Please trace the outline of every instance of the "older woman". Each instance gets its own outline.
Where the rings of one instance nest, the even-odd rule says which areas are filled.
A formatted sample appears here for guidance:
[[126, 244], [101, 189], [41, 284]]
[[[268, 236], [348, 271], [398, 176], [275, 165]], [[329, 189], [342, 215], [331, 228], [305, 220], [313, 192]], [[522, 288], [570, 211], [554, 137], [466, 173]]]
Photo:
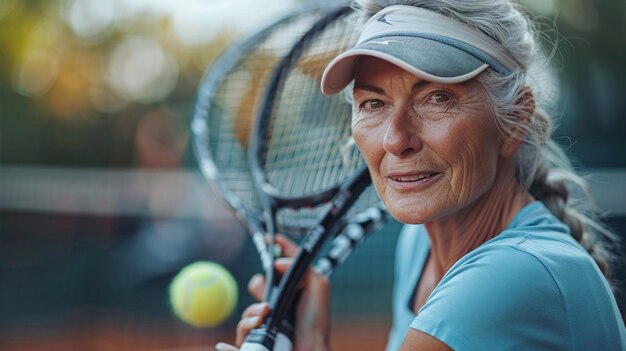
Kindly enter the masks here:
[[[353, 137], [366, 159], [376, 190], [393, 217], [409, 225], [399, 239], [394, 292], [394, 317], [388, 350], [626, 350], [626, 331], [613, 294], [605, 276], [612, 258], [597, 237], [611, 234], [571, 205], [570, 184], [584, 186], [584, 182], [572, 172], [565, 157], [550, 138], [551, 126], [544, 102], [552, 97], [547, 72], [537, 70], [542, 56], [529, 21], [511, 1], [420, 0], [397, 1], [403, 5], [380, 1], [360, 3], [361, 15], [366, 20], [357, 46], [334, 59], [323, 74], [322, 91], [333, 95], [348, 87], [353, 99]], [[328, 349], [329, 332], [327, 308], [314, 308], [327, 304], [328, 282], [311, 272], [300, 304], [295, 343], [297, 350]], [[238, 343], [268, 313], [266, 304], [256, 304], [247, 309], [238, 327]], [[254, 292], [262, 284], [257, 280], [251, 284]]]

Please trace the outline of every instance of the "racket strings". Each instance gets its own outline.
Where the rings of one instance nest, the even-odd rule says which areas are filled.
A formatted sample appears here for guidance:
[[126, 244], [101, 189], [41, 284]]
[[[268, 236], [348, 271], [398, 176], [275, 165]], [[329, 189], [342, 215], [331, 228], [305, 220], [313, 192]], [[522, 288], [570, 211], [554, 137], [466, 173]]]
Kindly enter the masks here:
[[287, 197], [297, 197], [320, 192], [341, 182], [356, 171], [363, 163], [359, 153], [350, 153], [347, 158], [341, 151], [350, 140], [350, 129], [351, 107], [342, 97], [328, 97], [323, 95], [319, 88], [322, 73], [325, 67], [336, 54], [353, 45], [357, 38], [356, 31], [343, 20], [337, 20], [313, 37], [306, 43], [304, 51], [299, 55], [284, 78], [279, 92], [276, 96], [270, 116], [270, 125], [266, 133], [261, 163], [269, 183]]
[[[289, 63], [290, 67], [274, 99], [266, 135], [262, 147], [262, 167], [270, 184], [287, 197], [300, 197], [320, 192], [338, 184], [364, 166], [364, 162], [360, 153], [351, 139], [351, 105], [340, 96], [328, 97], [322, 94], [319, 87], [322, 73], [327, 64], [340, 52], [353, 45], [357, 38], [355, 31], [344, 20], [338, 20], [313, 37], [305, 44], [305, 48], [295, 60]], [[278, 231], [291, 234], [296, 241], [307, 232], [297, 228], [309, 228], [316, 224], [330, 204], [324, 203], [311, 208], [289, 209], [280, 210], [277, 214]], [[349, 216], [359, 213], [379, 202], [379, 198], [371, 186], [359, 199], [350, 211]]]
[[196, 138], [204, 144], [202, 153], [208, 156], [219, 174], [218, 185], [222, 194], [231, 205], [241, 204], [248, 210], [260, 215], [262, 212], [251, 177], [247, 156], [250, 135], [253, 129], [254, 120], [262, 100], [263, 93], [273, 69], [282, 57], [287, 54], [293, 45], [326, 11], [320, 9], [296, 16], [275, 26], [238, 59], [237, 63], [231, 67], [208, 98], [210, 102], [206, 108], [206, 137]]

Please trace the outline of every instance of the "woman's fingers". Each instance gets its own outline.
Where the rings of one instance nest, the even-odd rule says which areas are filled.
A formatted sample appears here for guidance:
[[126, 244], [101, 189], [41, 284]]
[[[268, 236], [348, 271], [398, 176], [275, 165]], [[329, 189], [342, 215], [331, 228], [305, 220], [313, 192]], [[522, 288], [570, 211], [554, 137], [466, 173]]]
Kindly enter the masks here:
[[258, 316], [259, 317], [264, 317], [269, 311], [269, 306], [267, 302], [263, 302], [259, 303], [253, 304], [247, 307], [242, 314], [242, 319]]
[[[265, 289], [265, 277], [260, 274], [255, 274], [251, 279], [248, 284], [247, 288], [250, 295], [258, 301], [262, 301], [264, 297]], [[275, 244], [279, 246], [281, 251], [282, 256], [291, 257], [297, 252], [297, 245], [284, 235], [278, 234], [275, 237]], [[288, 263], [286, 268], [285, 264], [281, 264], [278, 270], [279, 275], [287, 271]], [[266, 242], [268, 238], [266, 235]]]
[[264, 296], [265, 288], [265, 277], [261, 274], [255, 274], [250, 280], [247, 287], [249, 292], [252, 297], [258, 301], [262, 301]]
[[224, 343], [221, 342], [215, 345], [215, 347], [216, 351], [238, 351], [239, 349], [234, 346]]
[[[311, 269], [308, 269], [300, 285], [302, 291], [297, 309], [297, 325], [296, 335], [300, 346], [315, 345], [314, 348], [323, 349], [329, 343], [330, 327], [329, 319], [330, 313], [329, 308], [330, 284], [327, 278]], [[246, 336], [254, 329], [259, 327], [269, 312], [269, 304], [264, 302], [251, 305], [245, 309], [236, 330], [236, 345], [240, 347]], [[266, 283], [264, 277], [258, 273], [251, 279], [248, 285], [248, 289], [253, 297], [260, 299], [263, 294]], [[279, 275], [285, 274], [293, 262], [293, 257], [283, 257], [275, 260], [274, 268]], [[231, 351], [225, 347], [224, 351]], [[293, 244], [289, 242], [287, 246]]]
[[265, 302], [253, 304], [246, 308], [242, 314], [242, 318], [239, 322], [236, 329], [236, 345], [241, 346], [245, 337], [249, 334], [252, 329], [259, 327], [262, 323], [264, 318], [269, 311], [269, 305]]
[[274, 268], [275, 268], [277, 272], [281, 273], [281, 274], [286, 272], [293, 261], [293, 258], [289, 257], [280, 257], [282, 258], [277, 258], [274, 262]]
[[[297, 251], [298, 247], [292, 240], [285, 236], [281, 234], [276, 234], [274, 237], [275, 245], [280, 247], [281, 256], [289, 257], [294, 256]], [[269, 235], [266, 235], [266, 242], [270, 241], [269, 240]]]
[[275, 242], [280, 246], [284, 257], [291, 257], [295, 255], [297, 251], [298, 247], [294, 242], [287, 237], [281, 234], [277, 234], [275, 237]]
[[[307, 289], [312, 289], [319, 293], [326, 294], [329, 288], [329, 282], [327, 278], [311, 269], [310, 268], [301, 281], [300, 286], [307, 286]], [[248, 283], [248, 291], [254, 298], [260, 301], [262, 300], [266, 285], [265, 278], [262, 274], [255, 274]], [[277, 258], [274, 263], [274, 267], [277, 273], [281, 275], [285, 274], [293, 262], [293, 257], [283, 257], [281, 258]], [[249, 308], [254, 306], [260, 304], [250, 305]], [[263, 304], [267, 307], [266, 303]]]
[[238, 324], [236, 330], [236, 345], [241, 346], [246, 336], [254, 329], [258, 327], [262, 324], [263, 320], [260, 316], [253, 316], [255, 317], [250, 317], [242, 319]]
[[[252, 297], [258, 301], [262, 301], [264, 297], [266, 285], [265, 278], [262, 274], [255, 274], [250, 280], [247, 287], [249, 292]], [[275, 245], [279, 246], [282, 255], [288, 257], [292, 257], [297, 251], [297, 245], [284, 235], [278, 234], [275, 237]], [[281, 264], [277, 270], [279, 274], [283, 274], [288, 269], [288, 264]], [[269, 241], [268, 237], [266, 235], [266, 241]], [[276, 264], [274, 268], [277, 268]]]

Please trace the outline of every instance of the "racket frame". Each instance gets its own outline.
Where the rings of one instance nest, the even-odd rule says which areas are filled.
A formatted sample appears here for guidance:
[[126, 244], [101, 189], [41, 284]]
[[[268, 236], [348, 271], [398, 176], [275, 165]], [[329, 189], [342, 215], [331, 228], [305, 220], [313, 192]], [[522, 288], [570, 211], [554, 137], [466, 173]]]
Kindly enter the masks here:
[[241, 40], [229, 48], [216, 59], [209, 70], [205, 73], [197, 90], [195, 103], [191, 121], [192, 139], [193, 148], [199, 167], [207, 180], [210, 188], [242, 224], [251, 236], [256, 249], [259, 255], [264, 272], [273, 272], [273, 252], [267, 247], [273, 247], [273, 243], [266, 244], [265, 237], [265, 218], [258, 215], [246, 207], [241, 199], [228, 187], [220, 176], [219, 168], [214, 161], [211, 155], [211, 146], [208, 140], [209, 112], [214, 104], [214, 98], [223, 83], [232, 71], [259, 42], [268, 37], [276, 27], [295, 19], [312, 11], [326, 10], [327, 6], [315, 4], [310, 4], [295, 11], [292, 10], [275, 21]]
[[262, 146], [271, 123], [271, 115], [276, 95], [282, 88], [283, 79], [293, 67], [293, 61], [297, 59], [311, 39], [326, 27], [354, 9], [348, 6], [343, 6], [316, 23], [293, 47], [289, 53], [282, 59], [275, 71], [266, 89], [260, 111], [255, 121], [248, 151], [250, 168], [257, 191], [257, 195], [262, 201], [267, 223], [275, 223], [277, 210], [282, 207], [305, 207], [331, 202], [318, 224], [311, 228], [300, 244], [292, 264], [280, 281], [278, 286], [268, 292], [270, 310], [262, 327], [254, 330], [249, 334], [241, 348], [242, 351], [253, 350], [274, 350], [275, 343], [287, 345], [279, 347], [291, 348], [291, 343], [284, 340], [282, 334], [287, 334], [292, 341], [293, 326], [285, 324], [286, 318], [293, 311], [293, 307], [298, 295], [298, 284], [321, 248], [328, 238], [336, 236], [346, 225], [344, 217], [348, 210], [371, 183], [371, 179], [368, 169], [364, 166], [341, 184], [328, 187], [317, 193], [294, 197], [284, 196], [281, 192], [271, 185], [262, 169], [261, 160], [264, 156]]

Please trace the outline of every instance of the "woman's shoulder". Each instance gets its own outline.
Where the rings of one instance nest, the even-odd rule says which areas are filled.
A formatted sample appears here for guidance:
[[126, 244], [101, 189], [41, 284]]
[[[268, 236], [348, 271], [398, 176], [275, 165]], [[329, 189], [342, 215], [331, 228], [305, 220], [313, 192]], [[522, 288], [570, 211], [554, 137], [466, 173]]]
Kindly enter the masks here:
[[515, 349], [524, 344], [527, 350], [551, 344], [556, 349], [582, 349], [579, 345], [589, 345], [594, 340], [601, 340], [612, 348], [622, 337], [618, 318], [619, 313], [607, 283], [591, 260], [578, 253], [570, 257], [560, 249], [568, 250], [568, 244], [556, 242], [530, 236], [520, 235], [484, 245], [463, 258], [448, 271], [419, 313], [411, 327], [430, 333], [439, 333], [440, 340], [446, 340], [460, 349]]
[[544, 288], [554, 289], [559, 296], [567, 301], [567, 296], [572, 292], [589, 290], [589, 285], [605, 290], [605, 279], [593, 259], [579, 243], [570, 236], [568, 232], [564, 232], [556, 226], [549, 225], [537, 228], [515, 228], [507, 230], [495, 238], [485, 243], [460, 259], [450, 270], [448, 274], [453, 275], [476, 269], [483, 271], [485, 275], [502, 279], [508, 284], [523, 283], [525, 287], [537, 290], [540, 285]]
[[[501, 243], [480, 248], [465, 256], [460, 260], [446, 273], [414, 320], [412, 327], [435, 336], [455, 349], [479, 350], [492, 349], [516, 349], [519, 345], [534, 346], [550, 340], [562, 340], [556, 349], [567, 349], [568, 330], [566, 320], [566, 308], [557, 284], [539, 260], [528, 253], [517, 249], [515, 244], [507, 245]], [[537, 343], [526, 344], [525, 336], [539, 333]], [[541, 328], [534, 323], [541, 320]], [[518, 340], [519, 333], [525, 334]]]
[[[469, 285], [475, 285], [480, 288], [481, 279], [488, 279], [492, 286], [499, 284], [504, 286], [523, 285], [524, 289], [515, 291], [520, 292], [529, 288], [536, 291], [539, 285], [558, 292], [558, 288], [554, 282], [554, 270], [549, 264], [561, 265], [561, 261], [553, 256], [553, 249], [558, 249], [563, 243], [527, 235], [523, 233], [517, 233], [520, 235], [512, 235], [487, 242], [464, 256], [452, 266], [442, 279], [442, 283], [454, 279], [458, 276]], [[471, 276], [471, 280], [466, 278]]]
[[558, 276], [563, 275], [564, 271], [574, 271], [587, 270], [594, 276], [601, 275], [593, 259], [579, 242], [572, 237], [568, 227], [553, 215], [549, 211], [541, 202], [535, 202], [524, 208], [504, 231], [468, 254], [465, 259], [480, 258], [494, 262], [494, 264], [521, 267], [525, 270], [532, 268], [542, 271], [550, 277], [558, 280]]
[[501, 233], [469, 253], [466, 258], [479, 257], [493, 261], [499, 265], [515, 265], [527, 268], [534, 267], [550, 273], [569, 268], [581, 269], [585, 267], [594, 271], [596, 266], [592, 258], [582, 246], [571, 236], [569, 228], [552, 214], [541, 202], [537, 201], [530, 204], [521, 210], [508, 227]]

